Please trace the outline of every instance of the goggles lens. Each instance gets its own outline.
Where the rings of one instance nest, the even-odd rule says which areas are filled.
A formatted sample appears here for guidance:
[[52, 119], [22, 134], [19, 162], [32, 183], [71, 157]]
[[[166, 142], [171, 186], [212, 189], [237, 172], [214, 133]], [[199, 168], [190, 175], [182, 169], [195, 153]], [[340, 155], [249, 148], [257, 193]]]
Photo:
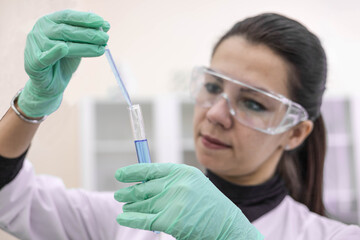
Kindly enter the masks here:
[[190, 88], [191, 96], [196, 104], [206, 108], [210, 108], [220, 100], [225, 99], [229, 108], [230, 114], [241, 123], [252, 128], [268, 134], [278, 134], [287, 130], [302, 121], [308, 119], [308, 114], [301, 106], [280, 95], [268, 92], [251, 86], [223, 75], [205, 67], [197, 67], [193, 70]]

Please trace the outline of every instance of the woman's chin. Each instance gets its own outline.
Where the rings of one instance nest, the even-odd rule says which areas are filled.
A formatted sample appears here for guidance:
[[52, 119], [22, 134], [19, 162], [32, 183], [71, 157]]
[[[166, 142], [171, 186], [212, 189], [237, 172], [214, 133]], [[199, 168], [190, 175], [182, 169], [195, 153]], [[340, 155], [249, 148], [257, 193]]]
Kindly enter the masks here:
[[219, 161], [220, 160], [209, 157], [201, 157], [197, 159], [198, 161], [203, 167], [212, 171], [221, 171], [224, 166], [221, 166], [224, 164], [219, 163]]

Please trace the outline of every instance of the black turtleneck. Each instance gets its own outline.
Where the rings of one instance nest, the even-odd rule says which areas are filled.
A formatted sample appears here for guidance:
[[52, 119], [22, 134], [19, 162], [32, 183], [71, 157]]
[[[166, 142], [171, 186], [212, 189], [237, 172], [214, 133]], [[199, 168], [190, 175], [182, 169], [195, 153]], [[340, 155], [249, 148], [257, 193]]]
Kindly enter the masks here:
[[28, 150], [28, 148], [25, 152], [18, 157], [14, 158], [6, 158], [2, 156], [0, 156], [0, 189], [13, 180], [17, 175], [21, 169], [25, 158], [27, 154]]
[[283, 199], [284, 199], [288, 192], [284, 183], [281, 177], [277, 174], [266, 182], [259, 185], [251, 186], [243, 186], [234, 184], [227, 181], [216, 175], [208, 169], [207, 172], [207, 176], [214, 185], [236, 205], [240, 208], [249, 221], [252, 222], [273, 209], [280, 204]]

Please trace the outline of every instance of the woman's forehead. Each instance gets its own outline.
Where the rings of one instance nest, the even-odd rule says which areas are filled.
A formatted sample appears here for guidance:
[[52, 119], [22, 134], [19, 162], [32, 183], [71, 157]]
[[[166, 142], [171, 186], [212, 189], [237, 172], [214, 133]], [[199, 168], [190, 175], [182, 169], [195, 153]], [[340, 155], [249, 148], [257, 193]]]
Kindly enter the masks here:
[[220, 73], [235, 80], [240, 81], [257, 88], [265, 90], [269, 92], [274, 92], [289, 97], [287, 86], [289, 66], [283, 58], [273, 52], [270, 48], [263, 44], [252, 44], [242, 37], [236, 36], [225, 40], [219, 45], [211, 60], [211, 68]]

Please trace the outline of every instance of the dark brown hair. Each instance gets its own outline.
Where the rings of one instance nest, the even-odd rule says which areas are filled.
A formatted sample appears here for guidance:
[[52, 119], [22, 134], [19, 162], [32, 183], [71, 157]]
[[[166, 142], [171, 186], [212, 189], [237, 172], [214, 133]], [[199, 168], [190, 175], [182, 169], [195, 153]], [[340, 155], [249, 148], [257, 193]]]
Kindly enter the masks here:
[[291, 196], [296, 200], [307, 205], [310, 210], [321, 215], [325, 214], [322, 196], [323, 188], [323, 170], [326, 148], [326, 133], [325, 126], [320, 111], [321, 104], [327, 76], [327, 62], [325, 53], [318, 38], [305, 27], [298, 22], [281, 15], [272, 13], [267, 13], [248, 18], [237, 23], [227, 32], [220, 39], [214, 47], [213, 55], [220, 44], [225, 40], [233, 36], [242, 36], [250, 42], [256, 44], [264, 44], [270, 48], [287, 62], [291, 69], [289, 76], [288, 87], [290, 94], [292, 100], [300, 104], [307, 110], [309, 117], [314, 123], [314, 129], [300, 147], [291, 151], [285, 151], [279, 163], [278, 170], [285, 181]]

